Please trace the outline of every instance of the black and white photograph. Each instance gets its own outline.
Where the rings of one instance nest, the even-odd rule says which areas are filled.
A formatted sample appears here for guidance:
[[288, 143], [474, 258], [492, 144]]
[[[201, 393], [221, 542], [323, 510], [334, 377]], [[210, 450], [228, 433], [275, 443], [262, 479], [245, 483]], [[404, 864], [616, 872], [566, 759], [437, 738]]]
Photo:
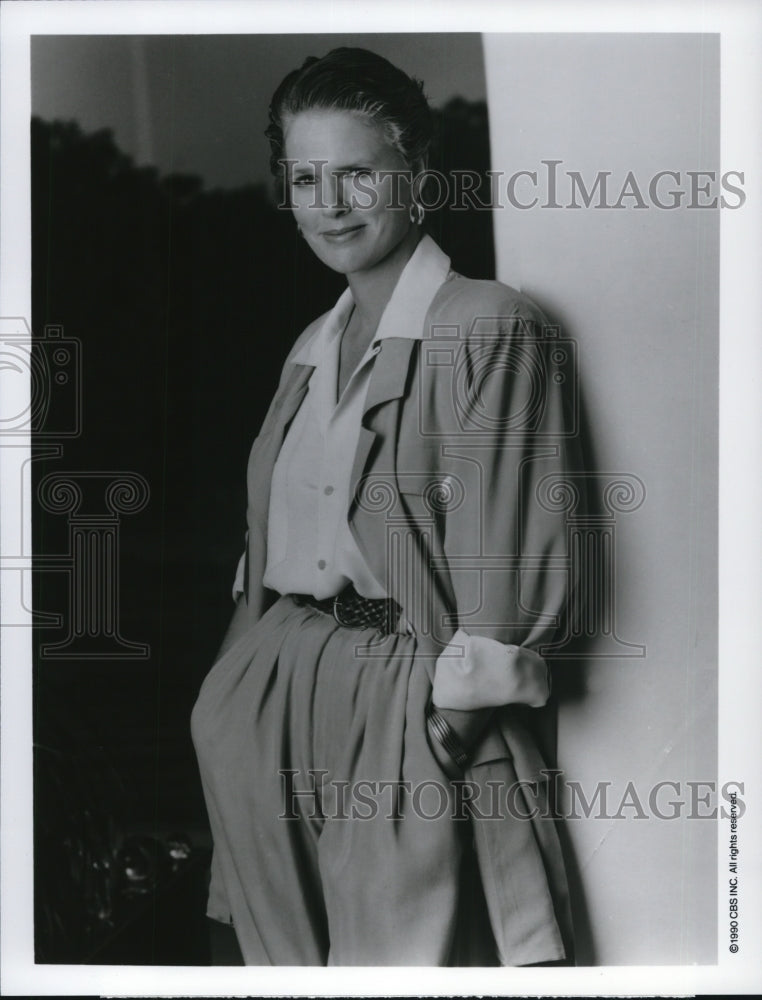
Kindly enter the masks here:
[[759, 512], [760, 338], [761, 9], [750, 3], [463, 4], [148, 2], [2, 4], [0, 346], [2, 498], [2, 992], [6, 995], [580, 995], [759, 992], [762, 885], [760, 854]]

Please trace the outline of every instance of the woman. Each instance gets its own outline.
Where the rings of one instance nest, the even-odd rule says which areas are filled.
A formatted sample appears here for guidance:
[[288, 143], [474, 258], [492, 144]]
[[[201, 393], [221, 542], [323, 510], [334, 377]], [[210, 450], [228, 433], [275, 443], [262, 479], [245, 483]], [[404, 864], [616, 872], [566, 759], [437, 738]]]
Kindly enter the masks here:
[[432, 134], [432, 116], [420, 85], [371, 51], [339, 48], [289, 74], [273, 96], [268, 132], [274, 168], [284, 171], [293, 216], [305, 241], [325, 265], [347, 276], [348, 288], [331, 311], [310, 324], [294, 346], [248, 463], [248, 540], [237, 583], [234, 619], [194, 709], [192, 726], [215, 844], [208, 916], [233, 925], [246, 964], [369, 965], [534, 964], [568, 957], [568, 905], [560, 850], [545, 804], [543, 765], [523, 717], [549, 698], [548, 666], [536, 650], [550, 641], [565, 605], [565, 524], [555, 505], [536, 503], [537, 488], [563, 480], [567, 465], [560, 383], [542, 339], [543, 316], [524, 296], [496, 282], [467, 280], [451, 271], [448, 258], [422, 230], [422, 178]]

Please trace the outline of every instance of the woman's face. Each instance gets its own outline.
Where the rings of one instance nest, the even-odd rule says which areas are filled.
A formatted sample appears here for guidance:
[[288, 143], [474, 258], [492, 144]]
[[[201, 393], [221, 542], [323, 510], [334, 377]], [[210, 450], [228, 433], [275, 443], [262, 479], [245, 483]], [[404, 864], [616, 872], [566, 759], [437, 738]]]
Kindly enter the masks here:
[[300, 112], [288, 121], [285, 130], [285, 154], [288, 162], [292, 211], [305, 239], [320, 260], [336, 271], [347, 274], [372, 269], [396, 249], [410, 232], [411, 176], [405, 161], [388, 140], [382, 128], [363, 116], [352, 112], [316, 109]]

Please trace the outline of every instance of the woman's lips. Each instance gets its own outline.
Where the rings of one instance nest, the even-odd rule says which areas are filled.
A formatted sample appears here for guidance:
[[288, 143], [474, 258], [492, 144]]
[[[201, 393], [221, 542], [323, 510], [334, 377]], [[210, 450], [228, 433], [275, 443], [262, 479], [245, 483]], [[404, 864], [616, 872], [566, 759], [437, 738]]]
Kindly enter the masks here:
[[340, 243], [348, 241], [359, 233], [364, 226], [361, 223], [360, 225], [327, 231], [324, 231], [321, 235], [330, 242]]

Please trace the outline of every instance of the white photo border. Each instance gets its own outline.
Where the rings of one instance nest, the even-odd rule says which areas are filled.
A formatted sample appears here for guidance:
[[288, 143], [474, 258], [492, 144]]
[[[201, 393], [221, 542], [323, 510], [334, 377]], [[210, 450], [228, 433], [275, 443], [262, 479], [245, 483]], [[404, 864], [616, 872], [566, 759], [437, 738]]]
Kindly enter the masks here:
[[[718, 784], [741, 780], [745, 783], [744, 939], [762, 941], [762, 849], [748, 835], [762, 828], [762, 736], [757, 659], [761, 647], [762, 479], [758, 440], [762, 421], [762, 129], [762, 6], [753, 2], [562, 2], [408, 2], [241, 0], [115, 0], [102, 4], [73, 0], [3, 3], [0, 12], [0, 316], [31, 317], [30, 149], [30, 36], [36, 34], [146, 34], [380, 32], [420, 30], [498, 32], [715, 32], [721, 34], [721, 163], [744, 171], [747, 201], [741, 210], [722, 213], [720, 281], [720, 734]], [[0, 849], [2, 995], [465, 995], [558, 995], [754, 993], [762, 986], [757, 952], [750, 946], [735, 956], [728, 953], [726, 921], [718, 919], [718, 962], [716, 966], [604, 967], [548, 969], [282, 969], [73, 966], [34, 965], [32, 933], [32, 755], [31, 636], [28, 629], [2, 629], [2, 801]], [[18, 494], [9, 490], [1, 466], [3, 533], [19, 523], [29, 532], [31, 515]], [[718, 900], [727, 897], [727, 828], [718, 822]], [[669, 906], [669, 873], [665, 873], [665, 905]]]

